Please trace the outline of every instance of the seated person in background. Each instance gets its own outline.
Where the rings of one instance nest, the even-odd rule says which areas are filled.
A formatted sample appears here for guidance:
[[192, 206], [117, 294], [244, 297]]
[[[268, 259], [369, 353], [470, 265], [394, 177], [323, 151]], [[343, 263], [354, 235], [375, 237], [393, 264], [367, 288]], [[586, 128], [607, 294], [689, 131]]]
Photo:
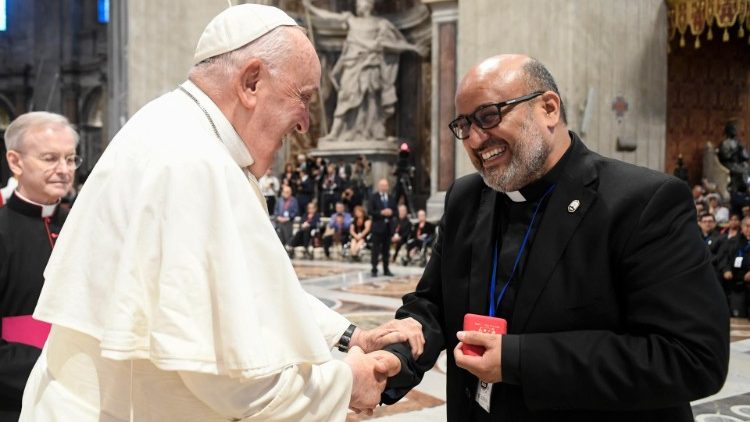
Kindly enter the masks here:
[[309, 259], [313, 258], [310, 248], [312, 241], [318, 232], [320, 220], [320, 215], [317, 211], [317, 206], [313, 201], [307, 204], [306, 213], [302, 216], [299, 228], [293, 237], [289, 245], [291, 248], [290, 255], [294, 256], [294, 248], [298, 246], [304, 246], [304, 257]]
[[417, 214], [418, 221], [413, 226], [411, 232], [412, 236], [407, 243], [407, 253], [404, 264], [408, 264], [411, 259], [416, 258], [419, 260], [420, 265], [426, 264], [426, 256], [427, 250], [431, 245], [435, 236], [435, 224], [426, 221], [426, 214], [424, 210], [419, 210]]
[[330, 259], [330, 249], [334, 244], [342, 246], [348, 243], [349, 239], [349, 230], [345, 220], [345, 215], [342, 213], [337, 213], [330, 218], [323, 236], [323, 246], [326, 259]]
[[750, 294], [750, 256], [748, 252], [750, 249], [750, 217], [744, 217], [741, 222], [741, 232], [733, 238], [728, 240], [721, 255], [720, 268], [722, 273], [723, 281], [726, 285], [731, 316], [736, 317], [748, 317], [748, 297]]
[[292, 238], [293, 228], [293, 223], [295, 218], [299, 213], [298, 203], [296, 199], [292, 194], [292, 188], [288, 185], [284, 185], [282, 188], [282, 194], [276, 205], [275, 216], [275, 225], [276, 231], [283, 245], [287, 245]]
[[710, 253], [711, 262], [717, 274], [717, 279], [721, 279], [721, 274], [719, 264], [720, 253], [722, 253], [722, 247], [727, 238], [716, 228], [717, 225], [713, 214], [706, 212], [698, 216], [698, 225], [700, 230], [701, 238], [706, 245]]
[[396, 263], [397, 256], [402, 246], [406, 244], [409, 239], [411, 232], [411, 223], [408, 216], [408, 208], [403, 204], [398, 206], [398, 217], [395, 221], [395, 226], [393, 230], [393, 234], [391, 238], [391, 242], [394, 247], [394, 251], [392, 257], [392, 262]]
[[[328, 225], [323, 235], [323, 244], [326, 257], [330, 259], [330, 248], [334, 242], [333, 235], [340, 230], [344, 232], [348, 238], [349, 227], [353, 218], [350, 213], [346, 211], [345, 205], [341, 202], [337, 202], [335, 205], [335, 212], [330, 215]], [[337, 216], [342, 216], [341, 225], [339, 226], [337, 222]], [[340, 235], [335, 243], [341, 244], [345, 244], [346, 241], [341, 242]]]
[[721, 204], [719, 194], [715, 193], [707, 195], [708, 208], [708, 212], [714, 215], [715, 220], [716, 224], [722, 225], [728, 222], [729, 216], [729, 209]]
[[729, 218], [727, 225], [720, 232], [725, 235], [728, 240], [736, 236], [740, 231], [740, 222], [741, 218], [739, 214], [732, 213]]
[[350, 226], [350, 254], [353, 259], [359, 260], [360, 256], [361, 250], [365, 248], [367, 243], [367, 238], [371, 230], [371, 222], [362, 206], [358, 206], [354, 208], [354, 215], [352, 223]]
[[276, 198], [279, 192], [280, 186], [280, 181], [272, 172], [273, 169], [269, 167], [264, 175], [260, 178], [258, 182], [261, 188], [261, 193], [265, 196], [268, 212], [272, 214], [274, 212], [276, 203]]

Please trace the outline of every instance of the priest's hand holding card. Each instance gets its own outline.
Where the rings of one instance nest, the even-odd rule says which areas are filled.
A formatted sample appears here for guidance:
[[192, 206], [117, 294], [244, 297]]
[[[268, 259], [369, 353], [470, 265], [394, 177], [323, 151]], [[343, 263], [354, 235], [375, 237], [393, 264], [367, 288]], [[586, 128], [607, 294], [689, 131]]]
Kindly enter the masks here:
[[[482, 381], [486, 383], [496, 383], [502, 381], [501, 355], [502, 335], [498, 334], [493, 334], [476, 331], [458, 331], [457, 336], [460, 341], [454, 350], [454, 355], [457, 366], [467, 370], [477, 377]], [[471, 355], [464, 353], [463, 349], [467, 345], [472, 345], [484, 347], [484, 353], [480, 356]]]

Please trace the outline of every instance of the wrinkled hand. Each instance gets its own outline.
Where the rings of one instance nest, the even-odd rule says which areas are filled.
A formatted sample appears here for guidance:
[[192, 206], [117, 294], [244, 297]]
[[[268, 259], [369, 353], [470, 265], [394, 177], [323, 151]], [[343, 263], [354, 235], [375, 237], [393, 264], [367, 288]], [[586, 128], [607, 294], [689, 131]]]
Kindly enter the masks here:
[[408, 341], [410, 345], [413, 357], [416, 359], [423, 353], [425, 341], [421, 323], [410, 317], [403, 319], [395, 319], [385, 323], [378, 327], [370, 330], [362, 330], [358, 328], [353, 333], [351, 344], [356, 345], [366, 352], [371, 352], [379, 350], [388, 345], [401, 342]]
[[726, 280], [730, 280], [732, 279], [732, 275], [731, 271], [725, 271], [723, 274], [724, 279]]
[[349, 407], [357, 413], [364, 413], [371, 415], [373, 410], [379, 403], [388, 377], [397, 374], [400, 370], [400, 360], [390, 352], [380, 351], [365, 355], [359, 347], [353, 346], [348, 353], [344, 361], [350, 366], [353, 376], [352, 390]]
[[[457, 366], [467, 370], [484, 382], [489, 383], [494, 383], [502, 381], [501, 358], [501, 350], [502, 336], [497, 334], [491, 334], [474, 331], [461, 331], [456, 334], [460, 341], [454, 350], [454, 355]], [[463, 344], [479, 345], [484, 347], [486, 352], [481, 356], [475, 356], [465, 355], [462, 350]]]

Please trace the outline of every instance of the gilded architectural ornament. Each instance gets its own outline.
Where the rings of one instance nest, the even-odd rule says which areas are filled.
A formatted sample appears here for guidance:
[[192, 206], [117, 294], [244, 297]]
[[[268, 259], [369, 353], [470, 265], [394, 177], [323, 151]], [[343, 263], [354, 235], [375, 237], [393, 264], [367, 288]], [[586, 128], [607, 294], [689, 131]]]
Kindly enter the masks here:
[[[689, 31], [695, 37], [694, 48], [701, 48], [700, 36], [707, 31], [706, 39], [710, 41], [713, 37], [713, 27], [716, 26], [718, 30], [722, 31], [722, 41], [727, 42], [730, 38], [729, 29], [736, 25], [738, 29], [736, 34], [737, 38], [745, 38], [746, 27], [750, 31], [750, 20], [748, 15], [750, 11], [750, 0], [667, 0], [669, 10], [668, 14], [669, 36], [670, 42], [678, 33], [680, 37], [680, 47], [685, 47], [685, 33]], [[750, 44], [750, 36], [747, 43]]]

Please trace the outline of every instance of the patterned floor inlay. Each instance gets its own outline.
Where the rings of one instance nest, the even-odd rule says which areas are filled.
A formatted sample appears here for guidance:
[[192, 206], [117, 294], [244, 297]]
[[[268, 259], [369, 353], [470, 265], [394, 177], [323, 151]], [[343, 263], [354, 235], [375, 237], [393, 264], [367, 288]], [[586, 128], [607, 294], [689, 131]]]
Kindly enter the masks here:
[[445, 401], [416, 390], [411, 390], [407, 395], [394, 405], [388, 406], [383, 406], [376, 408], [372, 416], [368, 416], [361, 414], [350, 413], [346, 418], [346, 422], [353, 422], [362, 421], [392, 415], [428, 408], [442, 405]]
[[340, 306], [335, 310], [339, 313], [345, 316], [358, 326], [366, 329], [373, 328], [378, 325], [371, 325], [370, 321], [374, 323], [387, 317], [387, 319], [382, 322], [392, 319], [394, 317], [395, 309], [391, 309], [386, 307], [356, 302], [344, 301], [340, 301]]
[[338, 275], [347, 272], [351, 271], [351, 269], [333, 266], [325, 266], [303, 265], [295, 265], [294, 267], [298, 277], [302, 281], [308, 279], [319, 278], [321, 277]]
[[750, 322], [748, 319], [740, 318], [732, 318], [730, 326], [730, 333], [731, 341], [733, 342], [750, 338]]
[[394, 318], [394, 310], [386, 310], [379, 312], [353, 312], [349, 313], [345, 312], [340, 312], [343, 314], [354, 324], [364, 329], [372, 329]]
[[400, 298], [407, 293], [414, 292], [421, 275], [398, 275], [391, 278], [378, 278], [359, 284], [352, 284], [342, 287], [340, 290], [348, 292], [361, 294], [390, 297], [395, 298]]
[[739, 422], [750, 421], [750, 393], [734, 396], [719, 400], [699, 405], [692, 407], [696, 422]]

